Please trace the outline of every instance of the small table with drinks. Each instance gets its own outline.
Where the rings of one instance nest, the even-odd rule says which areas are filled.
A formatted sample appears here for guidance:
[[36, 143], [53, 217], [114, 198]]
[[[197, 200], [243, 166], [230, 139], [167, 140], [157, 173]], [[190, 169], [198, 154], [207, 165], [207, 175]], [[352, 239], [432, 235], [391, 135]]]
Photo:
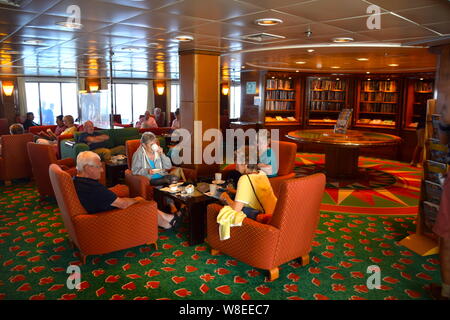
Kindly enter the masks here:
[[[179, 183], [173, 184], [168, 187], [154, 187], [154, 199], [158, 205], [158, 209], [162, 211], [163, 197], [169, 197], [171, 198], [176, 202], [186, 205], [186, 211], [189, 221], [188, 225], [189, 243], [190, 246], [203, 243], [206, 236], [206, 218], [207, 206], [212, 203], [219, 201], [218, 196], [218, 184], [225, 182], [221, 180], [221, 176], [217, 175], [215, 182], [208, 185], [205, 183], [199, 183], [198, 186], [189, 185], [185, 186], [186, 183]], [[204, 190], [202, 192], [198, 190], [198, 189]], [[209, 190], [207, 193], [205, 189]]]

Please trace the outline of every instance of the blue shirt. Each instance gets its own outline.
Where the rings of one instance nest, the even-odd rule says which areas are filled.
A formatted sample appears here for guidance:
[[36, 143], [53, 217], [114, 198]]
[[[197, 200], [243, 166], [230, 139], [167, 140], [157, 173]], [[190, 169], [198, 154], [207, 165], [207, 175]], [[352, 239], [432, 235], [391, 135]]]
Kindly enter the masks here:
[[[148, 159], [149, 164], [152, 169], [156, 169], [156, 166], [153, 160]], [[152, 181], [154, 179], [157, 179], [163, 177], [163, 176], [157, 173], [155, 175], [154, 173], [151, 177]]]
[[273, 177], [277, 176], [278, 170], [278, 164], [275, 153], [271, 148], [268, 148], [265, 152], [260, 155], [260, 161], [258, 162], [273, 166], [272, 167], [272, 174], [267, 176], [269, 177]]

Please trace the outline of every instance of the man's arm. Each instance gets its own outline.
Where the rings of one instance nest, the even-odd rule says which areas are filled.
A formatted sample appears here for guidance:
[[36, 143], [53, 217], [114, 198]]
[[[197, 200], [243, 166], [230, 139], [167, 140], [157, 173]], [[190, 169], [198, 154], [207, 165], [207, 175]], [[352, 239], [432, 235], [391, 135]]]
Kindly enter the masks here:
[[140, 202], [144, 201], [146, 200], [141, 197], [129, 198], [123, 197], [121, 198], [117, 197], [116, 200], [110, 205], [121, 209], [125, 209], [134, 204]]
[[90, 136], [86, 137], [85, 142], [86, 140], [87, 144], [94, 143], [102, 142], [109, 139], [110, 137], [108, 135], [104, 134], [97, 136]]

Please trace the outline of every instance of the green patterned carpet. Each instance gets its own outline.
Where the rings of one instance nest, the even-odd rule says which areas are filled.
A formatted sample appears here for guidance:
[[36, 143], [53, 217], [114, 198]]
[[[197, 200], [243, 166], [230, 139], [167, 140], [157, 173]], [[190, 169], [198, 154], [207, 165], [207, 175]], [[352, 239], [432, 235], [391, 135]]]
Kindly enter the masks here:
[[[279, 280], [267, 283], [266, 274], [225, 255], [211, 256], [207, 244], [189, 247], [183, 226], [178, 233], [161, 230], [157, 250], [149, 246], [142, 246], [105, 255], [88, 257], [87, 265], [81, 266], [81, 286], [79, 290], [69, 290], [66, 286], [67, 276], [66, 269], [71, 264], [79, 265], [78, 252], [70, 248], [56, 202], [39, 202], [38, 193], [32, 184], [27, 182], [16, 182], [12, 187], [0, 186], [0, 299], [167, 299], [281, 299], [430, 299], [425, 287], [434, 282], [440, 282], [438, 256], [421, 257], [396, 243], [415, 229], [413, 216], [398, 216], [337, 214], [323, 211], [313, 247], [311, 264], [303, 268], [295, 260], [281, 266]], [[365, 284], [369, 275], [367, 268], [372, 265], [380, 266], [381, 273], [381, 288], [369, 290]]]

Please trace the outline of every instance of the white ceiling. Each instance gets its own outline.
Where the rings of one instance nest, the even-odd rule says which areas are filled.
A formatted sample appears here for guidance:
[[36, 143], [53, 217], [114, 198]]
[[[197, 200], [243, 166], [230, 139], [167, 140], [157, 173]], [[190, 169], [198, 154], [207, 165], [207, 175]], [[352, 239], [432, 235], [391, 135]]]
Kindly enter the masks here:
[[[435, 58], [425, 47], [409, 48], [401, 45], [435, 39], [450, 40], [450, 0], [440, 0], [233, 0], [47, 0], [8, 0], [19, 3], [19, 7], [0, 4], [0, 75], [65, 76], [108, 76], [112, 51], [113, 77], [142, 78], [178, 78], [178, 51], [196, 49], [220, 52], [222, 66], [227, 74], [233, 70], [238, 73], [242, 65], [247, 69], [258, 68], [315, 72], [353, 72], [430, 71], [435, 68]], [[77, 4], [81, 10], [81, 29], [68, 29], [55, 24], [68, 19], [67, 7]], [[368, 18], [367, 9], [373, 3], [381, 8], [381, 30], [368, 30], [366, 23]], [[261, 43], [256, 41], [245, 40], [243, 36], [263, 32], [285, 37]], [[352, 37], [360, 47], [331, 46], [333, 37]], [[281, 18], [284, 22], [273, 27], [259, 26], [254, 23], [257, 18]], [[174, 37], [181, 34], [194, 36], [194, 41], [183, 43], [176, 41]], [[364, 63], [354, 61], [361, 54], [370, 59]], [[24, 40], [40, 40], [39, 44], [25, 44]], [[122, 49], [131, 46], [138, 51], [132, 52]], [[399, 67], [388, 67], [387, 63], [398, 63]], [[392, 47], [373, 48], [381, 43]], [[305, 33], [309, 29], [313, 33], [309, 39]], [[300, 59], [307, 62], [303, 65], [295, 64]], [[307, 48], [315, 48], [314, 53], [307, 53]]]

